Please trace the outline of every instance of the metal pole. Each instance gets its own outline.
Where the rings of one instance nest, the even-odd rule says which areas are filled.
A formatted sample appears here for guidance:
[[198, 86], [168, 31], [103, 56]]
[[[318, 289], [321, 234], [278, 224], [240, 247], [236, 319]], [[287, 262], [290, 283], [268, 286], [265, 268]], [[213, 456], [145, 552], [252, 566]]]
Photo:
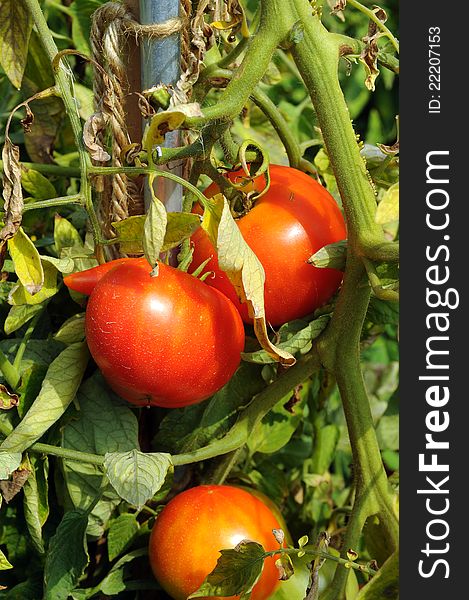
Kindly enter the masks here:
[[[142, 84], [144, 90], [158, 84], [175, 85], [180, 75], [180, 34], [175, 34], [161, 40], [145, 40], [142, 46]], [[179, 16], [180, 4], [179, 0], [140, 0], [140, 23], [146, 24], [160, 23], [172, 18]], [[162, 178], [158, 178], [155, 191], [157, 195], [165, 204], [168, 211], [180, 211], [182, 207], [182, 190], [180, 186], [169, 180]], [[171, 132], [166, 135], [165, 142], [165, 147], [175, 147], [180, 145], [180, 136], [178, 132]], [[170, 170], [181, 177], [182, 174], [182, 166]]]

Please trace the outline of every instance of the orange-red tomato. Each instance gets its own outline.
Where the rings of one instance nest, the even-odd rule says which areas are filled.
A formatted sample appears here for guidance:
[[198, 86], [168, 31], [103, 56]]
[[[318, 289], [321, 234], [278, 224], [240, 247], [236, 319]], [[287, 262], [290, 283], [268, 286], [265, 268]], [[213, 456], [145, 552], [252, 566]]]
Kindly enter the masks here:
[[[291, 320], [304, 317], [329, 300], [338, 288], [342, 278], [342, 272], [332, 269], [319, 269], [305, 262], [318, 250], [326, 245], [346, 238], [345, 223], [339, 208], [329, 192], [305, 173], [286, 166], [270, 165], [271, 186], [267, 193], [258, 200], [248, 214], [238, 219], [237, 223], [245, 240], [258, 257], [265, 270], [265, 307], [267, 320], [275, 327]], [[207, 265], [204, 271], [212, 271], [215, 275], [204, 280], [207, 284], [221, 291], [235, 303], [244, 321], [250, 322], [246, 305], [239, 302], [234, 289], [227, 277], [219, 268], [215, 251], [205, 231], [199, 229], [192, 237], [194, 248], [192, 269], [196, 269], [206, 258], [213, 257]], [[254, 179], [254, 186], [258, 191], [265, 187], [264, 175]], [[204, 193], [210, 198], [220, 190], [213, 183]], [[244, 176], [240, 170], [229, 175], [230, 179], [239, 181]]]
[[67, 287], [75, 291], [86, 295], [90, 295], [99, 280], [112, 269], [118, 266], [116, 265], [125, 263], [130, 259], [126, 258], [117, 259], [80, 272], [73, 273], [64, 277], [64, 282]]
[[[244, 330], [242, 321], [235, 307], [223, 294], [205, 285], [195, 278], [172, 267], [160, 264], [158, 277], [150, 277], [150, 266], [145, 259], [126, 259], [118, 263], [101, 277], [84, 273], [83, 278], [98, 279], [93, 289], [87, 305], [85, 322], [87, 342], [92, 356], [111, 387], [123, 398], [138, 405], [153, 405], [167, 407], [178, 407], [196, 403], [209, 397], [227, 383], [239, 365], [241, 352], [244, 346]], [[76, 290], [80, 281], [78, 275], [68, 286]]]
[[[149, 558], [154, 575], [167, 593], [176, 600], [184, 600], [200, 586], [206, 577], [214, 568], [220, 555], [219, 550], [233, 548], [244, 538], [260, 543], [266, 551], [276, 550], [279, 546], [272, 533], [272, 529], [279, 529], [280, 525], [272, 512], [261, 500], [244, 489], [228, 486], [205, 485], [190, 489], [180, 494], [171, 500], [159, 515], [151, 532], [149, 547]], [[275, 558], [269, 557], [265, 562], [261, 577], [253, 589], [252, 600], [267, 600], [273, 593], [278, 583], [279, 574], [275, 565]]]

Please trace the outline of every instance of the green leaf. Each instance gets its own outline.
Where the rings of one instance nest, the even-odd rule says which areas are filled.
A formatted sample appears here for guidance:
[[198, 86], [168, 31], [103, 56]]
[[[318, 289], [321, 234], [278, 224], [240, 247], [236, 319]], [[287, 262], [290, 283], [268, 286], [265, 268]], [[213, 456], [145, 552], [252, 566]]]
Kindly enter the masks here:
[[163, 244], [165, 235], [167, 220], [167, 213], [164, 204], [156, 197], [153, 187], [155, 176], [149, 176], [149, 186], [152, 198], [148, 212], [146, 217], [144, 226], [143, 247], [146, 258], [153, 270], [153, 274], [157, 275], [157, 265]]
[[41, 386], [47, 371], [47, 366], [40, 364], [35, 364], [29, 365], [27, 369], [23, 369], [23, 360], [20, 368], [21, 374], [20, 387], [18, 388], [19, 402], [17, 408], [18, 414], [20, 418], [23, 418], [40, 392]]
[[250, 593], [257, 582], [263, 570], [265, 550], [260, 543], [244, 540], [233, 549], [224, 549], [220, 550], [221, 555], [214, 570], [208, 575], [198, 590], [191, 594], [187, 599], [211, 596], [232, 596], [242, 594], [242, 597]]
[[0, 570], [5, 570], [13, 568], [13, 564], [12, 566], [10, 563], [3, 552], [0, 549]]
[[44, 571], [44, 600], [55, 600], [67, 598], [78, 582], [89, 561], [86, 543], [86, 531], [88, 520], [87, 512], [80, 510], [72, 510], [65, 514], [49, 544]]
[[72, 258], [66, 257], [60, 259], [50, 256], [42, 255], [41, 260], [51, 264], [60, 272], [64, 274], [69, 274], [73, 272], [75, 267], [74, 262]]
[[37, 294], [44, 284], [44, 271], [38, 251], [30, 239], [20, 227], [16, 234], [8, 242], [8, 249], [14, 264], [16, 274], [28, 293], [32, 295]]
[[82, 341], [85, 337], [85, 313], [81, 313], [68, 318], [59, 329], [54, 336], [54, 339], [67, 345]]
[[253, 318], [256, 336], [264, 350], [277, 362], [290, 367], [296, 362], [293, 356], [284, 350], [275, 346], [268, 338], [266, 326], [264, 302], [264, 292], [265, 274], [262, 264], [243, 238], [238, 226], [234, 220], [227, 199], [220, 194], [206, 201], [202, 227], [207, 233], [212, 243], [217, 250], [219, 266], [227, 275], [241, 301], [247, 303], [249, 315]]
[[109, 561], [112, 561], [121, 554], [134, 538], [140, 529], [140, 526], [134, 515], [127, 513], [122, 514], [110, 523], [107, 540], [107, 544]]
[[29, 193], [34, 200], [44, 200], [58, 197], [54, 186], [44, 175], [37, 171], [23, 167], [21, 178], [21, 184], [25, 191]]
[[368, 308], [367, 317], [372, 323], [383, 325], [389, 324], [394, 325], [399, 325], [399, 302], [384, 301], [374, 297], [372, 297]]
[[386, 191], [378, 205], [375, 217], [376, 222], [383, 225], [390, 222], [399, 220], [399, 183], [395, 183]]
[[207, 444], [212, 440], [225, 434], [233, 424], [236, 419], [239, 410], [250, 402], [253, 396], [261, 391], [265, 386], [258, 366], [246, 363], [242, 363], [230, 381], [218, 392], [209, 399], [201, 403], [183, 408], [170, 410], [160, 424], [159, 430], [154, 441], [154, 448], [174, 453], [190, 452]]
[[315, 427], [314, 452], [313, 450], [311, 468], [313, 473], [323, 475], [328, 469], [334, 459], [336, 449], [340, 434], [339, 428], [334, 424], [329, 424], [329, 425]]
[[124, 453], [106, 453], [104, 461], [104, 468], [111, 484], [122, 499], [135, 506], [141, 507], [156, 494], [164, 484], [167, 473], [173, 468], [170, 455], [163, 453], [143, 453], [134, 449]]
[[381, 600], [384, 598], [391, 600], [397, 600], [399, 597], [399, 557], [397, 552], [388, 558], [388, 559], [379, 570], [377, 574], [364, 586], [356, 598], [359, 600]]
[[13, 0], [0, 0], [0, 64], [14, 87], [20, 89], [27, 58], [29, 40], [32, 28], [32, 19], [28, 9], [24, 3]]
[[8, 300], [13, 306], [24, 305], [31, 305], [40, 304], [49, 298], [53, 296], [58, 292], [57, 279], [57, 268], [47, 261], [41, 262], [44, 275], [44, 281], [41, 290], [33, 295], [29, 293], [25, 286], [19, 284], [12, 289]]
[[91, 55], [89, 41], [90, 37], [91, 19], [92, 13], [102, 5], [105, 0], [76, 0], [70, 5], [70, 10], [73, 16], [72, 21], [72, 38], [76, 49], [80, 52], [89, 56]]
[[23, 419], [10, 435], [0, 444], [0, 450], [6, 450], [12, 452], [22, 452], [36, 441], [60, 418], [74, 398], [88, 362], [89, 353], [85, 343], [77, 343], [68, 347], [59, 354], [49, 367], [42, 385], [40, 393]]
[[344, 271], [345, 267], [347, 248], [347, 240], [343, 240], [325, 246], [316, 252], [307, 262], [318, 268], [331, 268]]
[[292, 577], [286, 581], [282, 582], [277, 588], [269, 600], [289, 600], [305, 598], [310, 576], [310, 570], [307, 565], [311, 562], [311, 558], [307, 556], [301, 559], [294, 555], [292, 561], [294, 569], [294, 573]]
[[355, 572], [353, 569], [350, 569], [347, 579], [345, 593], [345, 600], [356, 600], [359, 592], [359, 586]]
[[19, 452], [9, 452], [0, 450], [0, 480], [7, 480], [14, 471], [20, 466], [22, 458], [22, 454]]
[[[309, 323], [301, 320], [292, 321], [282, 326], [279, 331], [279, 340], [277, 347], [293, 355], [305, 353], [311, 349], [311, 342], [320, 335], [330, 321], [330, 315], [324, 315]], [[242, 353], [243, 360], [259, 364], [271, 364], [275, 362], [272, 356], [264, 350], [248, 353]]]
[[386, 414], [381, 417], [377, 426], [376, 433], [380, 449], [387, 450], [399, 450], [399, 414], [387, 415]]
[[[190, 213], [176, 212], [167, 213], [167, 225], [161, 252], [165, 252], [176, 247], [183, 241], [188, 238], [200, 227], [201, 219], [199, 215]], [[146, 217], [143, 215], [135, 215], [127, 218], [121, 221], [113, 223], [114, 228], [118, 234], [121, 252], [128, 254], [138, 254], [143, 253], [143, 246], [144, 226]]]
[[43, 310], [44, 306], [43, 304], [25, 305], [12, 306], [5, 320], [4, 326], [5, 334], [10, 335], [32, 319], [37, 314]]
[[[106, 385], [98, 371], [94, 376], [86, 380], [79, 389], [77, 396], [79, 410], [75, 418], [71, 419], [63, 429], [62, 440], [63, 447], [84, 452], [103, 455], [109, 452], [124, 452], [130, 450], [138, 445], [138, 422], [129, 405], [112, 393]], [[75, 461], [63, 461], [64, 476], [68, 494], [74, 507], [86, 509], [101, 490], [103, 475], [102, 470], [97, 466]], [[99, 537], [117, 505], [122, 501], [109, 485], [91, 513], [87, 531], [89, 535]]]
[[65, 248], [73, 248], [77, 247], [83, 249], [84, 245], [79, 233], [72, 223], [63, 217], [56, 215], [54, 222], [54, 238], [57, 254], [61, 257], [61, 251]]
[[28, 467], [30, 474], [23, 487], [24, 495], [24, 513], [25, 519], [31, 538], [33, 545], [40, 554], [44, 554], [44, 545], [42, 535], [42, 528], [46, 521], [49, 515], [48, 490], [48, 457], [29, 456], [30, 463]]
[[[288, 443], [303, 418], [303, 407], [305, 399], [307, 395], [307, 386], [305, 386], [298, 392], [289, 393], [281, 400], [275, 406], [252, 431], [249, 436], [247, 445], [251, 453], [259, 452], [271, 454], [277, 451]], [[287, 410], [285, 406], [292, 396], [296, 396], [294, 405], [291, 410]]]

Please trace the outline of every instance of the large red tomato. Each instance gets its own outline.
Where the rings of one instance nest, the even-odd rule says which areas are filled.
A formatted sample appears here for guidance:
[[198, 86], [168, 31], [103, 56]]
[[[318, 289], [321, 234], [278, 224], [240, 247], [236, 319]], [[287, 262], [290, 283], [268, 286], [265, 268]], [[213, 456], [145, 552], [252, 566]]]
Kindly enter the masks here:
[[[145, 259], [117, 260], [115, 268], [96, 267], [95, 275], [84, 272], [83, 278], [91, 282], [96, 280], [86, 310], [86, 337], [91, 354], [111, 387], [123, 398], [138, 405], [153, 405], [167, 407], [185, 406], [206, 399], [227, 383], [239, 365], [241, 352], [244, 346], [244, 328], [236, 308], [223, 294], [205, 285], [195, 278], [172, 267], [160, 264], [158, 277], [150, 277], [150, 267]], [[74, 290], [83, 287], [78, 273], [65, 282]]]
[[[249, 213], [239, 219], [237, 223], [245, 240], [258, 257], [265, 270], [265, 307], [267, 321], [276, 326], [291, 320], [304, 317], [329, 300], [340, 285], [342, 272], [331, 269], [319, 269], [306, 262], [315, 252], [325, 245], [345, 239], [346, 231], [343, 217], [335, 201], [325, 188], [303, 172], [284, 166], [270, 165], [271, 186], [268, 192], [257, 201]], [[214, 276], [206, 278], [205, 283], [220, 290], [234, 302], [245, 322], [250, 322], [246, 305], [239, 302], [234, 289], [224, 272], [220, 270], [214, 248], [205, 232], [200, 228], [192, 237], [194, 249], [192, 268], [196, 269], [203, 261], [213, 256], [204, 271], [214, 271]], [[264, 189], [265, 183], [264, 176], [254, 179], [254, 187], [258, 190]], [[208, 198], [219, 192], [218, 187], [212, 184], [205, 192]], [[239, 171], [229, 175], [230, 179], [240, 181], [244, 174]]]
[[[206, 485], [193, 488], [180, 494], [170, 501], [158, 517], [152, 530], [149, 545], [150, 563], [154, 574], [164, 589], [176, 600], [184, 600], [199, 587], [216, 565], [220, 550], [234, 548], [241, 540], [246, 539], [260, 543], [268, 552], [279, 548], [271, 530], [280, 528], [278, 521], [270, 509], [258, 498], [243, 489], [227, 486]], [[263, 572], [253, 591], [252, 600], [267, 600], [276, 588], [279, 577], [274, 558], [270, 557], [265, 561]]]

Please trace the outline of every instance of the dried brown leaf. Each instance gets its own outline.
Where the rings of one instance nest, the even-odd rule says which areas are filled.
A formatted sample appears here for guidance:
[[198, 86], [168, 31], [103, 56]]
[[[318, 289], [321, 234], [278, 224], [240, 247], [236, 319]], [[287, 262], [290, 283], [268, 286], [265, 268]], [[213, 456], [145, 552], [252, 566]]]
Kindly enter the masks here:
[[0, 244], [13, 237], [18, 230], [20, 226], [22, 218], [22, 211], [24, 206], [21, 185], [21, 170], [19, 160], [19, 147], [13, 144], [7, 136], [2, 152], [3, 168], [3, 182], [4, 214], [4, 226], [0, 232]]
[[107, 119], [103, 113], [99, 112], [91, 115], [84, 125], [83, 132], [83, 140], [86, 147], [89, 152], [92, 159], [98, 162], [106, 162], [112, 158], [103, 148], [100, 141], [100, 133], [105, 130], [107, 123]]
[[10, 480], [4, 481], [0, 481], [0, 491], [5, 501], [8, 503], [20, 492], [29, 476], [31, 472], [27, 469], [18, 469], [12, 473]]

